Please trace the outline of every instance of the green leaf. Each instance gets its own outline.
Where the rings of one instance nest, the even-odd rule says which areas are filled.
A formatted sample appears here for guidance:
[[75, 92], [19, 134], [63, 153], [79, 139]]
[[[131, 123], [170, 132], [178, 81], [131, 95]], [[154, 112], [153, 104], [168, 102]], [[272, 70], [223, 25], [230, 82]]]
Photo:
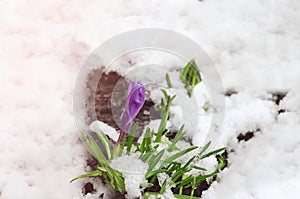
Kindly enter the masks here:
[[147, 127], [146, 132], [143, 139], [141, 144], [139, 148], [139, 151], [142, 153], [146, 152], [150, 152], [152, 151], [151, 142], [152, 144], [152, 139], [153, 131], [151, 131], [149, 127], [148, 129]]
[[201, 147], [199, 153], [198, 152], [197, 157], [199, 157], [200, 158], [204, 152], [208, 149], [211, 143], [211, 141], [209, 141], [205, 146]]
[[140, 187], [143, 189], [145, 189], [153, 186], [155, 184], [149, 183], [144, 183], [140, 184]]
[[173, 87], [171, 82], [170, 79], [169, 75], [167, 72], [165, 77], [168, 87], [168, 88], [172, 88]]
[[110, 143], [111, 144], [106, 135], [102, 132], [98, 133], [96, 133], [102, 144], [106, 152], [108, 160], [111, 160], [112, 158], [112, 151], [111, 147]]
[[99, 164], [108, 165], [109, 163], [109, 162], [106, 158], [96, 142], [91, 135], [88, 135], [86, 136], [82, 133], [83, 138], [86, 143], [86, 145], [90, 153], [98, 160]]
[[159, 161], [160, 161], [165, 151], [165, 149], [162, 150], [155, 156], [153, 158], [149, 163], [149, 167], [148, 170], [151, 171], [154, 167], [155, 169], [155, 167]]
[[161, 188], [160, 193], [161, 194], [163, 194], [165, 191], [167, 183], [167, 180], [165, 179]]
[[179, 152], [173, 155], [166, 159], [162, 162], [162, 165], [165, 166], [169, 164], [178, 158], [196, 149], [197, 148], [198, 148], [197, 146], [193, 146], [189, 148]]
[[[190, 187], [191, 186], [193, 185], [190, 183], [194, 181], [194, 176], [188, 176], [187, 178], [181, 181], [176, 183], [176, 185], [181, 186], [183, 186], [187, 185], [186, 188]], [[199, 183], [207, 179], [208, 178], [216, 175], [216, 172], [213, 172], [213, 173], [206, 175], [200, 175], [196, 176], [195, 181], [196, 179], [196, 183]]]
[[187, 163], [184, 165], [182, 169], [185, 169], [189, 167], [192, 162], [196, 157], [197, 156], [193, 156], [193, 157], [189, 159]]
[[156, 170], [150, 171], [146, 173], [145, 178], [147, 179], [153, 176], [155, 176], [160, 173], [163, 173], [169, 171], [166, 169], [158, 169]]
[[136, 133], [137, 123], [135, 123], [132, 128], [131, 131], [128, 141], [127, 148], [127, 156], [130, 152], [133, 144], [134, 138]]
[[168, 119], [169, 119], [169, 112], [172, 101], [174, 100], [176, 96], [175, 95], [171, 97], [167, 93], [163, 88], [162, 91], [162, 92], [164, 96], [166, 101], [166, 106], [165, 104], [163, 99], [162, 98], [161, 107], [161, 121], [159, 126], [158, 131], [156, 135], [155, 142], [160, 142], [162, 137], [167, 131], [166, 127]]
[[172, 143], [168, 148], [169, 153], [170, 152], [175, 150], [179, 150], [178, 149], [176, 146], [177, 142], [184, 136], [185, 132], [183, 131], [184, 127], [184, 125], [182, 125], [176, 134], [176, 135]]
[[199, 197], [189, 196], [185, 195], [174, 194], [174, 197], [178, 199], [202, 199]]
[[191, 97], [193, 90], [196, 85], [201, 82], [201, 76], [195, 61], [194, 59], [193, 59], [189, 61], [182, 71], [180, 77], [181, 81], [184, 83], [185, 87], [187, 90], [188, 95]]
[[224, 148], [220, 148], [218, 149], [217, 149], [206, 154], [201, 156], [201, 160], [202, 159], [206, 158], [212, 155], [214, 155], [223, 151], [224, 150], [226, 149]]
[[204, 175], [200, 175], [196, 176], [196, 183], [202, 182], [203, 181], [210, 177], [212, 177], [216, 175], [218, 173], [215, 172], [210, 173], [212, 174]]
[[148, 163], [150, 159], [151, 159], [153, 154], [155, 153], [153, 152], [149, 152], [147, 153], [141, 154], [139, 158], [140, 159], [144, 162]]
[[207, 171], [208, 170], [202, 167], [199, 167], [194, 165], [193, 167], [192, 165], [192, 168], [203, 171]]
[[187, 74], [191, 65], [191, 61], [189, 62], [188, 63], [185, 67], [184, 67], [180, 76], [181, 81], [182, 81], [185, 85], [186, 81]]
[[183, 176], [183, 174], [188, 172], [192, 170], [193, 169], [188, 168], [189, 164], [192, 162], [195, 157], [196, 156], [192, 157], [182, 168], [181, 166], [181, 162], [176, 169], [176, 171], [172, 176], [172, 181], [174, 182], [179, 178], [182, 176]]
[[195, 176], [193, 177], [192, 190], [190, 196], [192, 197], [194, 195], [194, 191], [196, 187], [196, 177]]
[[182, 164], [179, 162], [172, 162], [167, 166], [168, 170], [168, 173], [172, 173], [172, 172], [180, 169]]
[[105, 174], [107, 174], [109, 178], [109, 182], [105, 182], [111, 184], [111, 187], [112, 185], [114, 191], [115, 191], [119, 190], [117, 191], [123, 190], [124, 192], [126, 188], [125, 187], [125, 183], [123, 178], [122, 173], [114, 169], [109, 166], [106, 167], [107, 173]]
[[221, 156], [217, 158], [218, 163], [217, 167], [217, 171], [219, 172], [223, 169], [224, 169], [226, 165], [225, 162], [224, 158], [221, 154]]
[[177, 171], [172, 175], [172, 181], [175, 182], [177, 182], [175, 181], [183, 175], [183, 174], [188, 172], [192, 170], [190, 169], [181, 169]]
[[173, 141], [174, 145], [175, 144], [182, 138], [185, 133], [183, 130], [184, 129], [184, 125], [182, 125], [176, 135]]
[[84, 174], [80, 175], [77, 177], [71, 180], [70, 183], [71, 183], [76, 180], [83, 178], [91, 177], [95, 177], [100, 175], [103, 173], [99, 170], [97, 170]]

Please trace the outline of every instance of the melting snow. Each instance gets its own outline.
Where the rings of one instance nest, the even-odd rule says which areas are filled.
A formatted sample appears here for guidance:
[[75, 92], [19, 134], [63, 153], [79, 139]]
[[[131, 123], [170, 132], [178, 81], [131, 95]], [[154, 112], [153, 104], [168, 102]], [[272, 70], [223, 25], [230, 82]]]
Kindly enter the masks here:
[[[174, 30], [184, 34], [199, 43], [209, 55], [220, 73], [224, 86], [228, 90], [234, 90], [238, 93], [226, 98], [226, 118], [219, 144], [234, 150], [229, 156], [230, 167], [222, 172], [219, 183], [215, 182], [209, 190], [204, 193], [203, 199], [220, 199], [248, 198], [255, 199], [294, 198], [300, 195], [300, 66], [300, 4], [298, 0], [283, 1], [261, 0], [246, 1], [238, 0], [229, 1], [213, 0], [206, 1], [188, 0], [184, 1], [176, 0], [159, 1], [133, 0], [92, 1], [86, 2], [77, 0], [73, 1], [16, 1], [2, 0], [0, 4], [1, 11], [0, 50], [0, 155], [0, 199], [44, 198], [49, 199], [71, 198], [77, 199], [82, 197], [81, 190], [84, 181], [79, 181], [69, 184], [70, 179], [86, 171], [86, 150], [79, 140], [73, 123], [72, 102], [72, 90], [79, 69], [87, 55], [102, 42], [116, 34], [137, 28], [150, 27], [159, 27]], [[236, 135], [257, 129], [261, 130], [248, 142], [237, 142]], [[270, 92], [287, 91], [287, 95], [277, 106], [270, 98]], [[98, 196], [107, 189], [95, 181]], [[193, 140], [201, 142], [202, 138], [197, 138]], [[132, 62], [139, 58], [133, 56]], [[278, 114], [279, 110], [285, 111]]]

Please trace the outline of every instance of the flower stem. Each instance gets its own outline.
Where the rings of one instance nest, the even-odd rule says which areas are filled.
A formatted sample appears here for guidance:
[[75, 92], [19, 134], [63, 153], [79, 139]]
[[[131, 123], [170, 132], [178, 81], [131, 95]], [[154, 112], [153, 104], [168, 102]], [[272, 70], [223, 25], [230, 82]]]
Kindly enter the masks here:
[[120, 133], [117, 141], [115, 146], [113, 156], [114, 158], [119, 156], [120, 155], [120, 151], [122, 142], [124, 135], [124, 131], [122, 130], [120, 130]]
[[116, 145], [120, 145], [123, 139], [124, 135], [124, 132], [121, 128], [120, 132]]

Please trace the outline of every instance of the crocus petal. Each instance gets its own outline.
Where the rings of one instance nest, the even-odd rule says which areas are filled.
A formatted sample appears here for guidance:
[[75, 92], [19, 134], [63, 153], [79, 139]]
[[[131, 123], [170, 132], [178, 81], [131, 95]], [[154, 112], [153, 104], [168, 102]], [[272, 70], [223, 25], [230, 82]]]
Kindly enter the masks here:
[[139, 85], [138, 81], [134, 80], [136, 81], [132, 81], [128, 87], [128, 97], [130, 93], [135, 90], [135, 87], [136, 89]]
[[143, 106], [145, 101], [145, 97], [146, 95], [144, 86], [136, 81], [132, 81], [128, 88], [128, 96], [125, 105], [125, 109], [121, 116], [121, 129], [125, 131], [129, 129], [133, 122], [133, 121]]

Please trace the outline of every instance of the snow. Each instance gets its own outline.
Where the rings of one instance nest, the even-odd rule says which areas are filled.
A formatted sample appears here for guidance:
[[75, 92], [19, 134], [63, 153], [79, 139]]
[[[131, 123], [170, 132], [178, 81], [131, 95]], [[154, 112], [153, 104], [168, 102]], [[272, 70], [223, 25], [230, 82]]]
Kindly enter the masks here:
[[293, 198], [298, 195], [300, 186], [299, 182], [300, 174], [299, 168], [300, 164], [299, 158], [300, 154], [299, 132], [300, 128], [300, 124], [283, 124], [279, 123], [267, 128], [263, 132], [246, 143], [241, 144], [231, 156], [230, 159], [231, 165], [225, 172], [221, 174], [221, 179], [220, 183], [214, 183], [211, 190], [210, 188], [205, 194], [203, 198], [223, 198], [225, 194], [229, 198]]
[[[229, 1], [214, 0], [204, 1], [190, 0], [184, 1], [176, 0], [158, 1], [133, 0], [89, 1], [47, 1], [37, 2], [32, 0], [18, 1], [5, 0], [0, 2], [1, 15], [0, 22], [0, 94], [0, 195], [0, 199], [39, 198], [53, 199], [68, 198], [81, 199], [81, 188], [84, 181], [79, 180], [69, 185], [69, 180], [80, 174], [85, 173], [87, 152], [80, 140], [73, 123], [72, 102], [72, 92], [78, 71], [84, 60], [100, 43], [121, 32], [144, 27], [157, 27], [174, 30], [186, 35], [201, 45], [217, 67], [226, 90], [233, 89], [239, 93], [226, 98], [226, 118], [218, 146], [227, 146], [235, 151], [229, 154], [230, 167], [220, 174], [220, 182], [216, 183], [203, 195], [202, 199], [229, 198], [293, 198], [300, 194], [300, 156], [300, 120], [300, 56], [300, 3], [296, 0], [285, 1], [261, 0], [246, 1], [238, 0]], [[236, 136], [240, 133], [260, 129], [250, 141], [237, 143]], [[277, 106], [269, 97], [271, 92], [285, 91], [289, 93]], [[94, 182], [99, 185], [98, 192], [102, 193], [106, 188]], [[200, 143], [203, 138], [195, 137], [194, 140]], [[281, 108], [287, 111], [276, 115]]]
[[117, 133], [116, 129], [115, 129], [112, 127], [103, 122], [97, 120], [91, 123], [89, 129], [90, 127], [90, 130], [96, 133], [102, 132], [103, 133], [104, 133], [110, 137], [113, 141], [117, 142], [119, 134], [120, 133]]
[[171, 185], [170, 185], [172, 181], [171, 180], [169, 176], [165, 173], [159, 173], [157, 176], [158, 182], [159, 180], [159, 185], [162, 187], [164, 183], [165, 180], [167, 184], [166, 183], [165, 191], [161, 194], [158, 195], [157, 198], [161, 198], [163, 199], [167, 198], [171, 199], [175, 199], [175, 198], [171, 190], [172, 186], [173, 188], [174, 186], [174, 183], [173, 186]]
[[138, 159], [138, 154], [134, 154], [129, 156], [128, 155], [119, 157], [112, 160], [111, 163], [111, 167], [119, 171], [123, 174], [126, 189], [127, 193], [127, 197], [130, 199], [135, 199], [133, 198], [141, 197], [141, 193], [140, 184], [144, 183], [148, 183], [146, 182], [144, 177], [148, 170], [148, 164]]

